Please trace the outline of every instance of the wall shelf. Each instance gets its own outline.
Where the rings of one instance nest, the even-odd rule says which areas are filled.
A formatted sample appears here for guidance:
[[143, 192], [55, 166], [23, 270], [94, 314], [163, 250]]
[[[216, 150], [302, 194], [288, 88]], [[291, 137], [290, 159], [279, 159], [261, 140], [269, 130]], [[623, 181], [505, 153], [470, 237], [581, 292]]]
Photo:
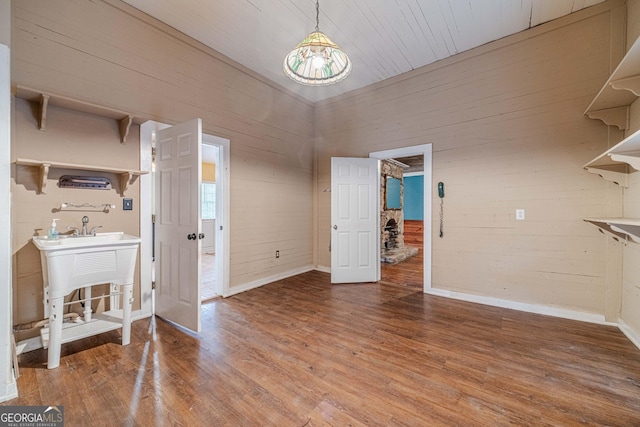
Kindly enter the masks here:
[[640, 95], [640, 38], [638, 38], [628, 51], [602, 88], [588, 107], [584, 114], [593, 119], [598, 119], [609, 125], [617, 126], [620, 130], [625, 130], [629, 128], [629, 107]]
[[123, 197], [129, 186], [137, 177], [149, 173], [146, 171], [134, 170], [77, 164], [18, 158], [15, 162], [18, 165], [34, 167], [39, 168], [39, 193], [43, 195], [46, 191], [46, 186], [49, 172], [51, 168], [62, 169], [66, 169], [103, 172], [115, 174], [119, 176], [119, 185], [120, 193]]
[[18, 85], [16, 89], [16, 96], [25, 100], [37, 103], [39, 107], [37, 120], [39, 129], [46, 130], [47, 112], [49, 106], [53, 105], [73, 110], [110, 118], [117, 120], [119, 124], [120, 142], [125, 143], [134, 119], [132, 114], [103, 106], [65, 96]]
[[619, 143], [591, 161], [583, 166], [588, 171], [600, 175], [605, 179], [616, 183], [626, 188], [628, 186], [627, 181], [627, 177], [629, 173], [640, 170], [640, 130], [639, 130], [623, 140]]
[[588, 222], [599, 228], [601, 232], [612, 237], [616, 240], [623, 243], [632, 242], [640, 244], [640, 219], [622, 218], [585, 218], [584, 221]]

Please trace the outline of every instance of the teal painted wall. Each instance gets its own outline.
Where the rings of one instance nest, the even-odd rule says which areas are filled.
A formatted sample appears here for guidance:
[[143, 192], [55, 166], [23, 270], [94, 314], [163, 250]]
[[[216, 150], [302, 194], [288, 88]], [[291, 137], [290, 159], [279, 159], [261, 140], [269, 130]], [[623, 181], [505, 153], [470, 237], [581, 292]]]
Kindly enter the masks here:
[[424, 179], [422, 175], [420, 176], [414, 176], [404, 177], [404, 220], [424, 220]]

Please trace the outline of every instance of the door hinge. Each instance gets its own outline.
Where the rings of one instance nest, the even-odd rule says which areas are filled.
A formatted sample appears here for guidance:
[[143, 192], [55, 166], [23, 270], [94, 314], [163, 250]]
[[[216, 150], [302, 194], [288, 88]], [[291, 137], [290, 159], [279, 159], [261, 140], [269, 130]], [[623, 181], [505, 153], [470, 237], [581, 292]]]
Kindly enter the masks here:
[[152, 162], [155, 162], [156, 152], [156, 147], [152, 147], [151, 151], [152, 155]]
[[152, 290], [155, 290], [156, 288], [156, 281], [152, 281]]
[[154, 214], [152, 214], [152, 223], [155, 224], [156, 222], [156, 215]]

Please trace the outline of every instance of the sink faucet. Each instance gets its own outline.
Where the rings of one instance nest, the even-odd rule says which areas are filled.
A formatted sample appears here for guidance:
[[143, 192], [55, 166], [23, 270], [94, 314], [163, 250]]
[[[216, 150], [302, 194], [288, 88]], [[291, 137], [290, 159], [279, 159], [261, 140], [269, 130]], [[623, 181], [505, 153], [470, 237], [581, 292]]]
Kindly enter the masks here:
[[82, 219], [82, 231], [81, 231], [76, 227], [67, 227], [67, 229], [72, 230], [73, 230], [73, 237], [84, 236], [95, 236], [96, 234], [96, 229], [101, 228], [102, 228], [102, 226], [98, 226], [92, 227], [88, 232], [87, 227], [88, 229], [87, 224], [89, 223], [89, 219], [86, 215]]
[[87, 228], [87, 224], [89, 223], [89, 219], [88, 216], [83, 216], [82, 221], [82, 230], [81, 234], [82, 236], [86, 236], [88, 235]]

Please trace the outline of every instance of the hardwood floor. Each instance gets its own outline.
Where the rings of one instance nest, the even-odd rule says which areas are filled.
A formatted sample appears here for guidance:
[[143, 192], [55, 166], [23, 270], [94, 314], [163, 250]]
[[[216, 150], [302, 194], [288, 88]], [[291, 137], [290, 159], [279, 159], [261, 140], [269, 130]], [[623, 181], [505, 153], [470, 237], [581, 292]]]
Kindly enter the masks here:
[[417, 290], [422, 290], [424, 281], [423, 274], [424, 268], [423, 264], [424, 260], [423, 253], [423, 221], [411, 220], [404, 220], [404, 239], [405, 245], [419, 248], [418, 254], [403, 261], [397, 264], [393, 264], [381, 263], [381, 279], [383, 283], [401, 285], [413, 288]]
[[423, 245], [424, 237], [424, 222], [421, 220], [404, 220], [404, 241], [406, 245], [411, 246], [420, 247]]
[[422, 290], [424, 281], [423, 274], [424, 267], [423, 266], [423, 251], [420, 247], [418, 254], [403, 261], [397, 264], [393, 264], [381, 263], [381, 281], [386, 284], [392, 284], [406, 286], [414, 289], [415, 290]]
[[60, 368], [46, 370], [46, 351], [40, 350], [21, 355], [20, 397], [4, 405], [64, 405], [67, 426], [133, 425], [230, 426], [395, 426], [604, 425], [625, 426], [640, 425], [640, 351], [616, 328], [543, 316], [429, 296], [404, 283], [330, 285], [329, 274], [313, 271], [203, 306], [203, 332], [197, 336], [183, 331], [160, 319], [134, 321], [131, 345], [120, 347], [118, 331], [64, 345]]

